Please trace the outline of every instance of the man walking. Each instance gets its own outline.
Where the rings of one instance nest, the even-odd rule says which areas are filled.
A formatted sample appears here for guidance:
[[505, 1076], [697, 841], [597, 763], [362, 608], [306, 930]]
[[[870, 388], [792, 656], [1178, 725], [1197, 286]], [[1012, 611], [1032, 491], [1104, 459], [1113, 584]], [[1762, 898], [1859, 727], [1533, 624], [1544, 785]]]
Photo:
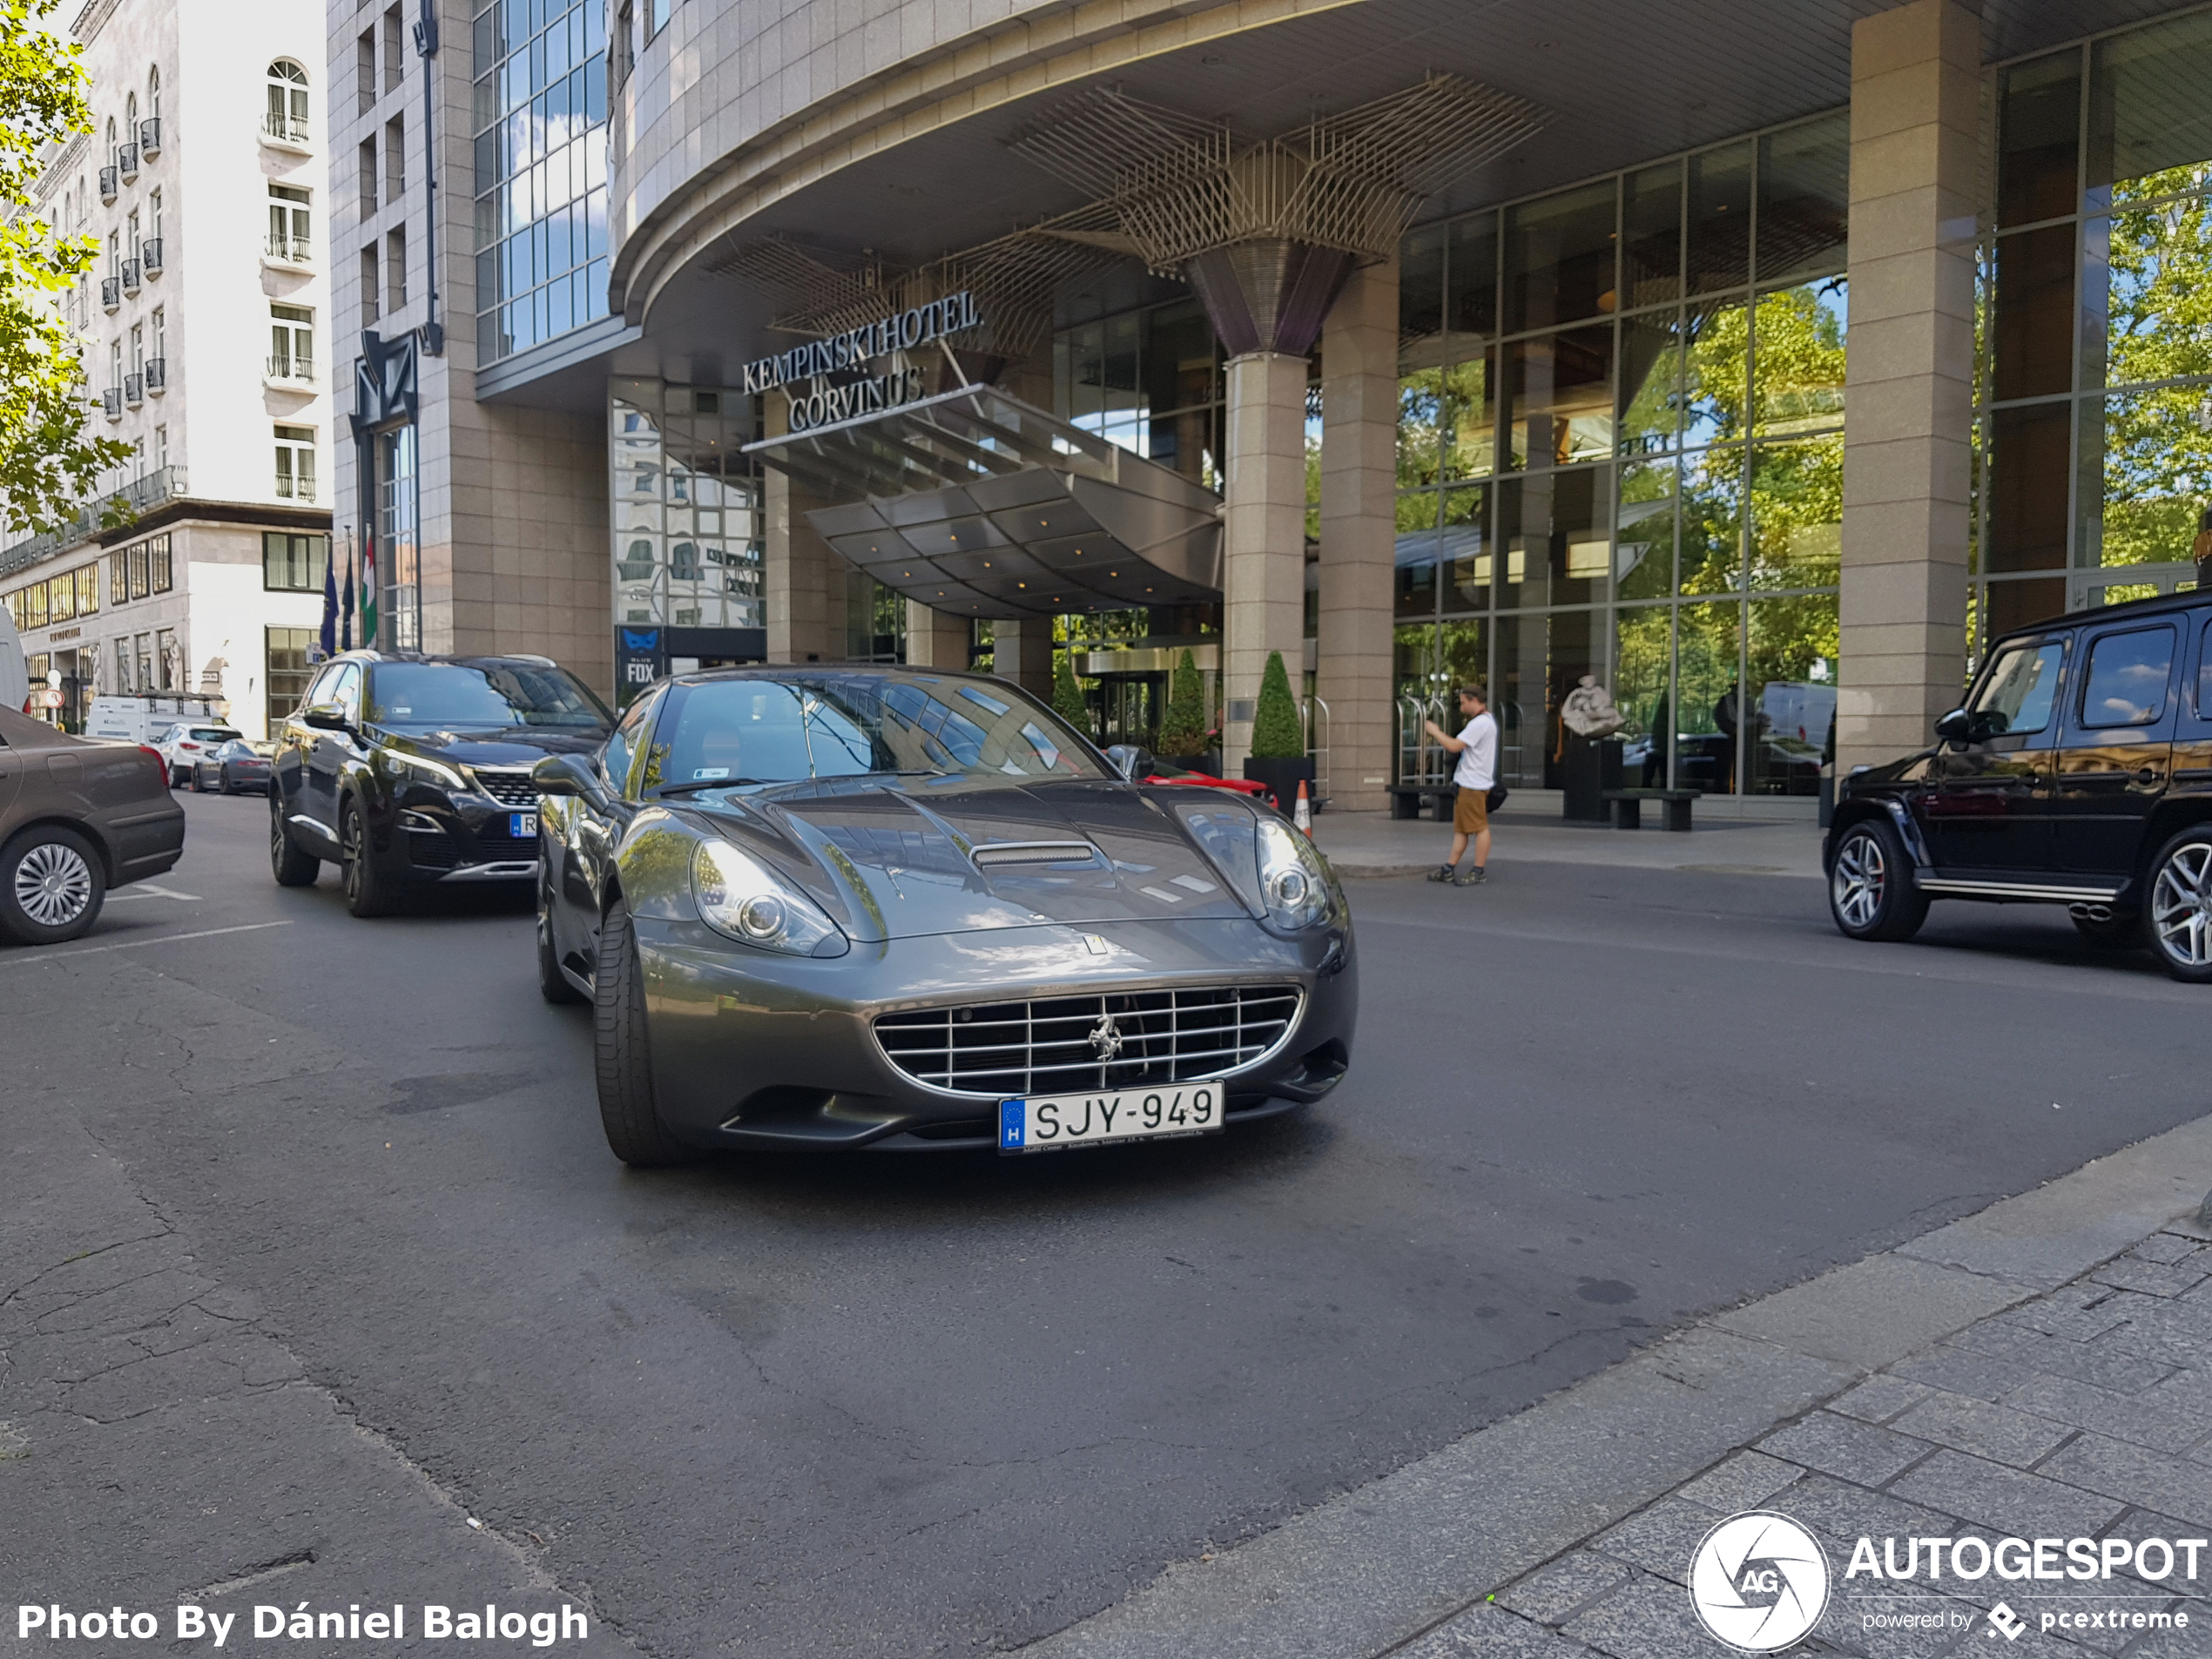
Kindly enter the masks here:
[[[1491, 841], [1487, 814], [1487, 796], [1494, 783], [1498, 742], [1496, 721], [1487, 710], [1487, 695], [1479, 686], [1467, 685], [1457, 691], [1458, 707], [1466, 722], [1456, 738], [1433, 722], [1424, 722], [1426, 732], [1458, 758], [1453, 777], [1457, 790], [1453, 816], [1453, 836], [1449, 860], [1427, 877], [1429, 880], [1466, 887], [1483, 884], [1487, 878], [1487, 864]], [[1474, 867], [1464, 875], [1456, 873], [1456, 867], [1473, 838]]]

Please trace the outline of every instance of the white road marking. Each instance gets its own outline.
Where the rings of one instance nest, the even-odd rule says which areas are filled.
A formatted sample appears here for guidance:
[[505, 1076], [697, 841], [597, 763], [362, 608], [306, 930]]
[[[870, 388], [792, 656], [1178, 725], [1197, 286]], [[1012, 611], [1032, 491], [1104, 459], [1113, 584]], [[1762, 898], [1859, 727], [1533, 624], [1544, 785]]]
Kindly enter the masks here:
[[201, 896], [169, 889], [150, 882], [138, 882], [125, 889], [110, 894], [106, 902], [118, 902], [141, 897], [158, 897], [189, 902], [201, 902]]
[[91, 947], [77, 950], [50, 950], [31, 954], [0, 954], [0, 967], [4, 967], [111, 951], [142, 948], [156, 945], [285, 927], [293, 925], [289, 920], [166, 935], [153, 939]]

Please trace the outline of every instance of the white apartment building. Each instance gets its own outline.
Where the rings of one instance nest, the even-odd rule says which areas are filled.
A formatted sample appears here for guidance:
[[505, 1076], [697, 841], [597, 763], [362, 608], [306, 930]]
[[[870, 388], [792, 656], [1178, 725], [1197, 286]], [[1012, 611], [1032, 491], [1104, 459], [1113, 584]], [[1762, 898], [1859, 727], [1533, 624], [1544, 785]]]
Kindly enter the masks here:
[[[321, 619], [325, 564], [330, 555], [331, 341], [323, 22], [313, 9], [280, 0], [90, 0], [71, 26], [89, 74], [96, 129], [51, 154], [41, 175], [39, 210], [63, 232], [98, 236], [102, 256], [64, 303], [82, 341], [97, 429], [132, 443], [135, 455], [64, 530], [0, 549], [0, 596], [14, 614], [34, 681], [51, 672], [62, 679], [64, 724], [76, 726], [94, 692], [185, 691], [218, 697], [239, 730], [257, 738], [296, 699]], [[127, 524], [103, 529], [103, 508], [118, 499], [134, 511]]]

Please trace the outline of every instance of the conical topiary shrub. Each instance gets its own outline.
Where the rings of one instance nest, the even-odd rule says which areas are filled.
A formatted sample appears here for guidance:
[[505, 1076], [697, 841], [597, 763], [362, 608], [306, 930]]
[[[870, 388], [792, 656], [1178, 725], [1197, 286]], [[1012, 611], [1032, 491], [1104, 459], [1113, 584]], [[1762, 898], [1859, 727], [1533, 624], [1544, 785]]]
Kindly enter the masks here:
[[1191, 651], [1184, 649], [1171, 676], [1168, 704], [1157, 738], [1160, 753], [1174, 757], [1194, 757], [1203, 754], [1207, 747], [1202, 683]]
[[1293, 698], [1281, 652], [1276, 651], [1267, 660], [1257, 703], [1249, 754], [1255, 759], [1290, 759], [1304, 758], [1305, 747], [1297, 703]]
[[1076, 729], [1087, 736], [1093, 735], [1091, 718], [1087, 700], [1072, 670], [1071, 651], [1063, 649], [1055, 655], [1053, 702], [1054, 711]]

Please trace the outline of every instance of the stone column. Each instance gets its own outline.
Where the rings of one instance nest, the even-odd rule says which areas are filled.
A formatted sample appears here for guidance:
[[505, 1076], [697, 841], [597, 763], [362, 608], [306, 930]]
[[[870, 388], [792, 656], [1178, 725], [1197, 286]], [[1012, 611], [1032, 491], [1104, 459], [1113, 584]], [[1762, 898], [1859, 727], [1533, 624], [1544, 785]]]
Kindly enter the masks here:
[[[778, 664], [840, 660], [845, 656], [841, 604], [832, 610], [832, 592], [842, 600], [842, 583], [832, 583], [838, 556], [806, 519], [806, 511], [826, 504], [813, 499], [783, 474], [770, 468], [764, 481], [764, 569], [768, 661]], [[781, 435], [787, 431], [788, 401], [780, 393], [765, 395], [764, 422], [767, 436]]]
[[1015, 622], [999, 621], [994, 624], [994, 672], [1000, 677], [1011, 680], [1037, 697], [1049, 700], [1053, 687], [1053, 624], [1049, 617]]
[[1329, 314], [1324, 331], [1318, 693], [1329, 710], [1330, 799], [1337, 810], [1379, 810], [1386, 806], [1395, 739], [1393, 601], [1398, 356], [1399, 272], [1396, 259], [1355, 271]]
[[1838, 776], [1927, 745], [1933, 718], [1959, 702], [1964, 667], [1973, 364], [1975, 199], [1979, 136], [1980, 20], [1956, 0], [1915, 0], [1853, 24], [1849, 239], [1850, 320], [1841, 577]]
[[1222, 763], [1231, 776], [1239, 775], [1249, 750], [1255, 705], [1269, 652], [1281, 651], [1294, 694], [1303, 689], [1305, 483], [1304, 421], [1308, 363], [1305, 356], [1264, 351], [1241, 354], [1227, 363], [1227, 443], [1224, 511], [1224, 695], [1226, 704]]
[[935, 610], [918, 601], [907, 600], [907, 661], [908, 665], [964, 671], [968, 668], [970, 630], [969, 619]]

